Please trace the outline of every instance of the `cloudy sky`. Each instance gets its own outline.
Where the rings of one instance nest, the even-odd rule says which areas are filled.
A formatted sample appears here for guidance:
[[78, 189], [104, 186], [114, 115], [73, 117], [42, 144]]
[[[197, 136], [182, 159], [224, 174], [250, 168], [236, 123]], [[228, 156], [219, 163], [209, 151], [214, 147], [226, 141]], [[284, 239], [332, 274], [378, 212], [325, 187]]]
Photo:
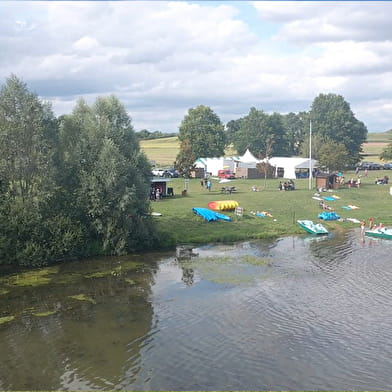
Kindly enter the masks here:
[[313, 100], [319, 93], [334, 93], [343, 95], [358, 119], [364, 122], [370, 132], [382, 132], [392, 128], [392, 2], [356, 1], [343, 2], [213, 1], [168, 1], [78, 2], [0, 1], [0, 76], [1, 86], [11, 73], [15, 74], [43, 99], [51, 101], [56, 115], [70, 113], [77, 99], [82, 96], [91, 104], [98, 95], [115, 94], [127, 108], [136, 130], [144, 129], [177, 132], [181, 121], [189, 108], [202, 104], [211, 107], [224, 123], [246, 115], [252, 106], [265, 111], [285, 113], [309, 110]]

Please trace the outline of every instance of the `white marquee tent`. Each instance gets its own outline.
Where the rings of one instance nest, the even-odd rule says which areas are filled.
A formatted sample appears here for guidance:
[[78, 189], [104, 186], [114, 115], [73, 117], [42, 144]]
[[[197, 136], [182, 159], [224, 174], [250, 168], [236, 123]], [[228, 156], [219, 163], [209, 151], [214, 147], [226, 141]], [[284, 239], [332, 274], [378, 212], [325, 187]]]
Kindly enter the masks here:
[[[309, 169], [309, 162], [310, 162], [309, 158], [295, 157], [274, 157], [267, 160], [271, 165], [275, 167], [275, 176], [277, 176], [278, 167], [284, 170], [283, 174], [283, 178], [290, 179], [296, 179], [296, 169]], [[316, 167], [318, 167], [318, 161], [313, 159], [312, 159], [311, 165], [312, 171]]]

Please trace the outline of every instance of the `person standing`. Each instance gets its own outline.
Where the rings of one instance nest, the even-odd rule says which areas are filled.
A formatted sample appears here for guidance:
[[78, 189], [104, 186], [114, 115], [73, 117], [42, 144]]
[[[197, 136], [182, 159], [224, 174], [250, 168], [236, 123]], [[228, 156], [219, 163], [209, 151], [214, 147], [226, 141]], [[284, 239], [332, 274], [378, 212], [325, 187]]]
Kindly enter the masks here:
[[208, 191], [211, 191], [211, 187], [212, 185], [210, 180], [208, 180], [207, 183], [207, 187]]

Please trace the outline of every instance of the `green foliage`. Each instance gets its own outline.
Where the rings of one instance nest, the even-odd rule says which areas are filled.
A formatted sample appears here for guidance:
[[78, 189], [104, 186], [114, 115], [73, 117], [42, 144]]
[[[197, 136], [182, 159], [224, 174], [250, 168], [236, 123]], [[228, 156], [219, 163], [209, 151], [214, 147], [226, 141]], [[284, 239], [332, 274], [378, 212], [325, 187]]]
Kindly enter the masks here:
[[37, 96], [29, 92], [25, 84], [12, 75], [0, 92], [0, 211], [2, 218], [0, 222], [0, 264], [11, 264], [17, 266], [39, 266], [68, 259], [99, 254], [124, 254], [136, 249], [152, 247], [156, 236], [149, 212], [150, 207], [147, 197], [149, 192], [151, 168], [145, 155], [141, 151], [129, 117], [123, 105], [114, 97], [98, 98], [92, 108], [80, 99], [71, 115], [62, 116], [56, 120], [48, 105], [40, 101]]
[[283, 118], [280, 114], [276, 113], [269, 115], [267, 113], [251, 108], [248, 115], [241, 119], [239, 130], [235, 132], [234, 145], [239, 154], [243, 154], [248, 149], [257, 157], [284, 156], [288, 154], [288, 146], [285, 140], [284, 133], [284, 127]]
[[[64, 119], [61, 125], [64, 162], [67, 162], [69, 172], [65, 179], [67, 182], [62, 186], [73, 185], [72, 199], [65, 200], [73, 205], [80, 220], [84, 223], [89, 239], [98, 238], [103, 254], [123, 254], [145, 246], [150, 247], [154, 238], [154, 233], [151, 220], [148, 216], [149, 206], [147, 196], [149, 192], [151, 168], [145, 156], [140, 150], [136, 137], [125, 109], [114, 96], [106, 98], [98, 98], [93, 107], [89, 107], [81, 100], [72, 114]], [[69, 135], [80, 135], [70, 143]]]
[[330, 140], [344, 146], [348, 152], [347, 159], [347, 165], [352, 165], [356, 163], [360, 160], [361, 146], [365, 141], [367, 136], [367, 128], [362, 122], [356, 119], [348, 104], [342, 96], [334, 94], [321, 94], [313, 100], [311, 111], [311, 115], [314, 133], [320, 135], [324, 141]]
[[150, 140], [177, 136], [177, 133], [164, 133], [159, 131], [155, 131], [151, 132], [145, 129], [135, 133], [136, 137], [140, 140]]
[[[312, 137], [312, 158], [318, 160], [320, 157], [320, 151], [325, 143], [325, 139], [321, 135], [317, 134], [313, 134]], [[304, 157], [309, 157], [310, 150], [309, 141], [309, 132], [305, 137], [300, 147], [300, 155]]]
[[329, 169], [330, 172], [336, 171], [340, 171], [344, 170], [347, 166], [348, 162], [347, 161], [347, 157], [348, 153], [344, 145], [331, 141], [329, 141], [324, 143], [321, 147], [318, 152], [318, 156], [319, 164], [323, 167]]
[[194, 153], [190, 142], [187, 138], [181, 142], [180, 152], [177, 156], [177, 159], [175, 163], [175, 167], [179, 172], [181, 176], [190, 177], [191, 172], [195, 167], [194, 163], [197, 158]]
[[234, 143], [237, 137], [237, 134], [241, 127], [242, 118], [238, 119], [229, 121], [226, 125], [226, 140], [227, 144], [229, 144]]
[[287, 145], [287, 149], [290, 154], [296, 156], [300, 154], [301, 150], [301, 145], [304, 141], [306, 137], [309, 133], [309, 114], [305, 112], [301, 112], [297, 114], [291, 112], [287, 114], [282, 116], [283, 123], [285, 131], [285, 138]]
[[392, 143], [390, 143], [382, 152], [380, 156], [380, 159], [385, 160], [385, 161], [392, 160]]
[[37, 195], [44, 193], [50, 185], [52, 166], [52, 158], [56, 134], [56, 122], [49, 105], [41, 102], [36, 95], [28, 91], [26, 85], [14, 76], [10, 76], [0, 91], [0, 176], [9, 186], [9, 191], [14, 196], [19, 196], [24, 199], [30, 196]]
[[184, 118], [180, 125], [178, 138], [181, 142], [188, 140], [192, 149], [193, 155], [197, 157], [219, 157], [224, 155], [224, 150], [226, 143], [226, 139], [223, 125], [217, 115], [213, 112], [211, 108], [201, 105], [194, 108], [189, 109], [188, 113]]

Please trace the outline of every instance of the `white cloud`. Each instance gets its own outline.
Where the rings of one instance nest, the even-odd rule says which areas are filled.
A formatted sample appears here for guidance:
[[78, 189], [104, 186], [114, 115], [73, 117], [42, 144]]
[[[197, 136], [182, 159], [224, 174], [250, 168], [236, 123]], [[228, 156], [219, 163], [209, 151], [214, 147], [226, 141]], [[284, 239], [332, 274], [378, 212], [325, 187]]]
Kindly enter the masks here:
[[0, 77], [3, 81], [11, 72], [23, 79], [44, 98], [52, 100], [56, 113], [70, 112], [77, 97], [84, 95], [91, 103], [96, 95], [116, 94], [126, 106], [137, 129], [148, 128], [175, 131], [189, 108], [199, 104], [210, 105], [225, 122], [246, 114], [252, 106], [269, 111], [285, 112], [289, 111], [308, 110], [312, 101], [319, 93], [331, 92], [342, 94], [356, 111], [357, 116], [372, 130], [384, 130], [387, 119], [392, 120], [385, 105], [378, 110], [365, 110], [367, 99], [371, 98], [371, 105], [390, 101], [391, 30], [388, 18], [392, 4], [371, 2], [253, 2], [260, 18], [258, 24], [275, 23], [276, 34], [269, 40], [266, 34], [259, 35], [249, 19], [243, 16], [240, 2], [195, 3], [154, 1], [120, 2], [0, 2], [0, 53]]

